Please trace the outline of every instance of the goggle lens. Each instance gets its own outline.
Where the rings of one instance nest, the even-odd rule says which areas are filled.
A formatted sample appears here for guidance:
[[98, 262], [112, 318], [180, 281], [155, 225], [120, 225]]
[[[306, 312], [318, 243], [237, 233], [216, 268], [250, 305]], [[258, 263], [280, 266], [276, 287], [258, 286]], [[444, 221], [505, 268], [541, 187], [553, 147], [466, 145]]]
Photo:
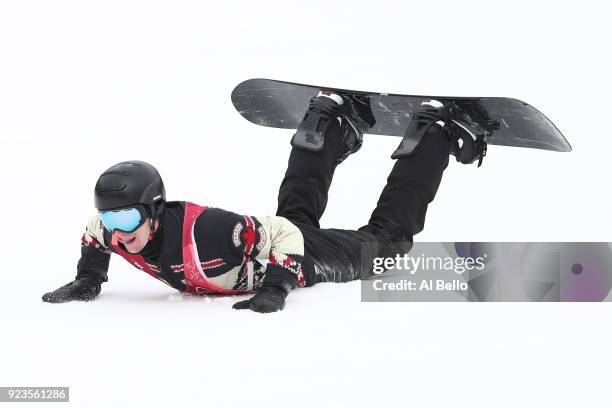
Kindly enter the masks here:
[[138, 208], [127, 208], [118, 210], [100, 212], [100, 217], [105, 228], [112, 232], [118, 230], [125, 232], [132, 232], [142, 225], [145, 219]]

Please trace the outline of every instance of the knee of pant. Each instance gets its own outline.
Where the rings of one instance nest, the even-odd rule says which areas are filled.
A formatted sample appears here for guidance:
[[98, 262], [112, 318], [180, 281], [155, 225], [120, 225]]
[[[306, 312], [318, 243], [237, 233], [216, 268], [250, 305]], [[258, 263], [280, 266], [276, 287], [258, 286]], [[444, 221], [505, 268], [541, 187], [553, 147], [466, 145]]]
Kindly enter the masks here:
[[378, 225], [372, 222], [358, 229], [364, 231], [374, 236], [377, 242], [383, 242], [393, 243], [394, 246], [404, 242], [409, 243], [413, 242], [413, 232], [404, 227], [400, 228], [399, 226], [385, 225]]

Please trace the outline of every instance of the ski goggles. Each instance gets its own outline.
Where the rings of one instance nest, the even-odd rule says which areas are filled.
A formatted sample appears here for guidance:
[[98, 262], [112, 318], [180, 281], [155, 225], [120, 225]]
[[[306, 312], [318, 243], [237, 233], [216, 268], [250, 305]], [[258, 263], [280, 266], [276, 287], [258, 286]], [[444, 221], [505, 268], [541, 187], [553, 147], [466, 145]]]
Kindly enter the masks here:
[[100, 218], [105, 228], [111, 232], [116, 230], [129, 233], [134, 231], [144, 224], [146, 220], [146, 213], [144, 208], [140, 206], [134, 206], [136, 207], [125, 208], [116, 210], [104, 211], [99, 211]]

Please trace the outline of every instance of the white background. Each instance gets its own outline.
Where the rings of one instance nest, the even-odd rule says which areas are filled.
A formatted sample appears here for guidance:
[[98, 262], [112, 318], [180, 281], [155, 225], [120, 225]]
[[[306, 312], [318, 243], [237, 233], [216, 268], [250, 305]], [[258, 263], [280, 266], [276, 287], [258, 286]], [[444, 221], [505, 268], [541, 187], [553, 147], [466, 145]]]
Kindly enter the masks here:
[[[93, 185], [101, 171], [121, 160], [142, 159], [157, 166], [165, 179], [169, 200], [188, 200], [250, 214], [274, 214], [277, 190], [287, 162], [291, 132], [254, 126], [239, 116], [231, 106], [230, 91], [243, 79], [263, 77], [346, 88], [413, 94], [516, 97], [536, 106], [556, 124], [575, 148], [571, 154], [492, 146], [481, 169], [451, 161], [422, 233], [414, 239], [422, 241], [610, 241], [612, 197], [609, 186], [611, 140], [609, 121], [611, 12], [608, 2], [462, 1], [290, 2], [22, 1], [0, 2], [0, 246], [2, 266], [0, 273], [0, 385], [71, 386], [71, 405], [91, 407], [130, 403], [151, 406], [348, 406], [609, 406], [610, 304], [360, 304], [359, 283], [322, 285], [290, 294], [285, 312], [266, 316], [230, 310], [235, 298], [206, 299], [182, 297], [118, 259], [112, 259], [110, 279], [96, 302], [51, 305], [40, 302], [41, 293], [66, 283], [74, 277], [81, 234], [93, 209]], [[388, 158], [400, 139], [369, 136], [361, 150], [338, 169], [322, 226], [354, 229], [367, 221], [393, 162]]]

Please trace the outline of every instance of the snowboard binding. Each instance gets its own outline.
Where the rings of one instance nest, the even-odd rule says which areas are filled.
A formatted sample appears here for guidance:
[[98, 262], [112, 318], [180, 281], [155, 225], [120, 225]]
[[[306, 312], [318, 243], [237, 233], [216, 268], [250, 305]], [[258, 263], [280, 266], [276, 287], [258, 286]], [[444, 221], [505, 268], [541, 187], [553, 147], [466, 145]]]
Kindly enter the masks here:
[[499, 129], [499, 123], [491, 120], [482, 106], [476, 102], [458, 102], [456, 101], [451, 104], [451, 121], [444, 129], [452, 144], [451, 154], [455, 156], [457, 161], [466, 164], [470, 164], [478, 160], [478, 167], [480, 167], [487, 151], [487, 140], [494, 131]]
[[371, 109], [369, 96], [355, 95], [341, 95], [323, 89], [316, 97], [311, 98], [307, 111], [291, 141], [291, 145], [297, 148], [309, 151], [317, 152], [323, 150], [325, 138], [328, 127], [332, 121], [339, 120], [343, 139], [345, 147], [337, 158], [337, 164], [341, 163], [347, 157], [361, 148], [363, 141], [363, 133], [375, 124], [375, 119]]
[[443, 103], [437, 100], [423, 102], [420, 108], [414, 112], [413, 117], [400, 144], [392, 155], [393, 159], [405, 158], [413, 155], [416, 148], [420, 143], [423, 137], [432, 126], [440, 126], [444, 135], [452, 142], [451, 154], [455, 156], [457, 161], [466, 164], [470, 164], [478, 160], [478, 167], [480, 167], [488, 149], [486, 141], [495, 129], [499, 129], [499, 124], [489, 119], [477, 102], [467, 102], [447, 101]]

